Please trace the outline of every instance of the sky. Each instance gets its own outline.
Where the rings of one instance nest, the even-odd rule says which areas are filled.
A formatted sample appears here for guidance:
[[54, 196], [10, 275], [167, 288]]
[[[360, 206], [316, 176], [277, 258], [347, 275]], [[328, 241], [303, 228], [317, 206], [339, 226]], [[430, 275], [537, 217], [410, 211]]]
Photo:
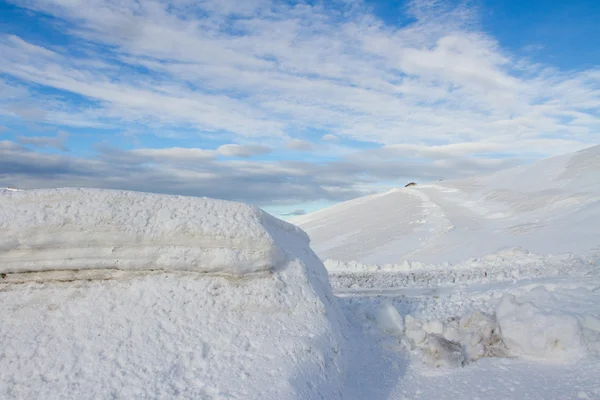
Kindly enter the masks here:
[[424, 182], [485, 173], [588, 147], [600, 143], [600, 4], [595, 0], [412, 1], [344, 0], [335, 1], [203, 0], [0, 0], [0, 187], [37, 188], [74, 186], [112, 188], [220, 198], [253, 203], [280, 217], [289, 218], [345, 200], [402, 186], [410, 181]]

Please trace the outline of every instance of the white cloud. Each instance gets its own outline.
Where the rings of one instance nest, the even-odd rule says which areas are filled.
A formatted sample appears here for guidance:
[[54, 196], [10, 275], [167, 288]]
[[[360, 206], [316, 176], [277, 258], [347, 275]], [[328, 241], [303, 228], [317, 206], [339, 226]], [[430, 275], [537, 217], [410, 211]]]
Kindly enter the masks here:
[[185, 163], [194, 162], [203, 162], [211, 160], [216, 156], [214, 151], [195, 148], [185, 148], [175, 147], [173, 148], [149, 149], [135, 149], [125, 153], [141, 160], [170, 163], [168, 162], [181, 162]]
[[300, 151], [312, 151], [314, 148], [313, 144], [307, 141], [300, 139], [290, 139], [287, 143], [286, 141], [286, 146], [288, 149]]
[[[245, 2], [242, 9], [237, 2], [210, 0], [202, 2], [176, 1], [171, 4], [150, 0], [141, 4], [132, 0], [118, 2], [96, 1], [27, 0], [17, 4], [54, 15], [71, 23], [73, 32], [86, 40], [114, 46], [114, 54], [88, 53], [90, 58], [73, 58], [54, 45], [53, 50], [35, 46], [13, 36], [2, 39], [0, 70], [23, 80], [70, 91], [97, 101], [92, 120], [139, 121], [158, 126], [192, 125], [200, 131], [223, 132], [236, 136], [263, 137], [293, 136], [298, 129], [326, 128], [331, 134], [386, 144], [417, 144], [427, 141], [448, 144], [466, 141], [487, 142], [513, 141], [522, 138], [556, 137], [590, 144], [599, 127], [600, 92], [597, 70], [566, 73], [526, 62], [503, 50], [495, 40], [477, 29], [477, 12], [464, 6], [452, 7], [443, 2], [413, 1], [409, 8], [417, 22], [400, 28], [386, 26], [358, 2], [342, 11], [325, 5], [287, 4], [264, 1]], [[150, 69], [151, 75], [112, 66], [111, 57]], [[581, 116], [568, 120], [563, 117], [574, 114]]]
[[68, 132], [63, 131], [59, 131], [56, 136], [25, 136], [21, 135], [17, 136], [18, 143], [32, 145], [38, 147], [50, 147], [55, 148], [62, 151], [69, 151], [68, 147], [66, 146], [66, 142], [69, 136], [70, 136]]
[[224, 156], [231, 157], [241, 157], [246, 158], [258, 155], [262, 155], [270, 153], [272, 150], [269, 146], [261, 145], [248, 145], [230, 144], [226, 144], [221, 146], [217, 149], [218, 153]]
[[294, 161], [282, 161], [272, 162], [247, 160], [222, 161], [212, 156], [214, 152], [201, 149], [168, 148], [164, 149], [141, 149], [126, 151], [110, 148], [98, 148], [98, 153], [93, 158], [39, 153], [10, 141], [0, 141], [0, 186], [15, 185], [22, 189], [52, 187], [97, 187], [213, 197], [254, 203], [259, 205], [290, 204], [319, 200], [340, 201], [381, 190], [381, 186], [374, 188], [374, 184], [384, 181], [389, 185], [403, 185], [408, 180], [426, 181], [459, 177], [478, 172], [492, 171], [512, 165], [519, 161], [511, 158], [494, 160], [479, 159], [447, 158], [437, 163], [422, 163], [418, 159], [407, 157], [378, 157], [367, 151], [344, 157], [338, 161], [326, 163], [314, 163]]
[[[336, 201], [369, 192], [382, 181], [413, 179], [423, 181], [494, 170], [524, 160], [575, 150], [600, 140], [600, 68], [568, 72], [517, 57], [480, 29], [476, 9], [428, 0], [410, 2], [408, 8], [415, 22], [401, 27], [390, 26], [373, 16], [360, 0], [336, 8], [328, 3], [285, 3], [266, 0], [143, 1], [125, 0], [12, 0], [16, 4], [57, 18], [77, 39], [66, 48], [54, 43], [30, 43], [16, 36], [0, 36], [0, 115], [8, 120], [135, 132], [161, 132], [168, 145], [161, 149], [139, 148], [135, 150], [102, 149], [93, 161], [34, 153], [21, 147], [10, 150], [15, 159], [3, 158], [7, 176], [30, 185], [87, 185], [91, 179], [107, 187], [164, 190], [185, 194], [199, 194], [258, 202], [322, 199]], [[218, 156], [248, 158], [277, 151], [280, 146], [337, 159], [329, 163], [269, 162], [246, 159], [220, 161]], [[327, 132], [319, 148], [302, 138], [311, 138], [310, 132]], [[38, 161], [47, 171], [22, 164], [16, 153], [33, 163]], [[192, 147], [215, 142], [216, 151]], [[39, 85], [59, 90], [57, 95], [38, 90]], [[361, 151], [360, 141], [379, 148]], [[336, 139], [353, 139], [346, 145], [335, 144]], [[139, 146], [151, 147], [136, 133]]]
[[324, 134], [321, 139], [327, 141], [338, 141], [339, 139], [339, 137], [333, 134]]

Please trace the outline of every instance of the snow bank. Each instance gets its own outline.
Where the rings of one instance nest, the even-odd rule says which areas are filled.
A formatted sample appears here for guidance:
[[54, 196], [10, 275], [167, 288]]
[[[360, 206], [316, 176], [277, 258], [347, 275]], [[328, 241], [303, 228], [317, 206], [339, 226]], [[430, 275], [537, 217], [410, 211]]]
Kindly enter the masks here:
[[403, 273], [413, 272], [453, 270], [458, 272], [475, 268], [484, 269], [492, 275], [496, 270], [512, 269], [516, 270], [539, 269], [549, 270], [560, 267], [576, 265], [578, 270], [581, 264], [591, 264], [594, 254], [590, 252], [590, 257], [586, 259], [570, 253], [560, 254], [535, 254], [521, 247], [515, 246], [513, 247], [506, 247], [492, 253], [479, 257], [471, 257], [455, 263], [446, 262], [435, 264], [409, 260], [403, 260], [397, 263], [379, 264], [372, 264], [353, 261], [347, 261], [328, 259], [324, 260], [324, 264], [329, 272], [337, 274], [354, 273], [396, 272]]
[[238, 203], [210, 199], [107, 190], [83, 189], [55, 189], [57, 190], [0, 191], [0, 263], [3, 273], [63, 269], [95, 269], [110, 268], [132, 270], [160, 269], [238, 275], [275, 269], [286, 260], [281, 247], [290, 240], [308, 244], [308, 237], [298, 228], [274, 218], [255, 207]]
[[550, 313], [543, 311], [531, 302], [520, 302], [512, 295], [504, 296], [496, 310], [496, 314], [502, 333], [504, 341], [511, 352], [515, 355], [557, 360], [572, 359], [578, 358], [586, 354], [586, 345], [579, 322], [575, 316], [563, 313]]
[[[50, 268], [131, 268], [106, 280], [89, 277], [71, 282], [51, 280], [58, 271], [28, 272], [19, 275], [38, 279], [11, 284], [9, 276], [0, 280], [0, 302], [3, 306], [0, 328], [0, 398], [110, 398], [289, 399], [342, 399], [346, 366], [344, 324], [322, 264], [308, 246], [308, 239], [300, 230], [247, 205], [213, 200], [96, 190], [44, 190], [0, 195], [0, 230], [5, 248], [0, 251], [0, 265], [12, 271], [44, 270]], [[189, 256], [182, 261], [177, 259], [183, 247]], [[71, 254], [77, 256], [61, 264], [60, 257]], [[271, 269], [269, 274], [240, 275]], [[220, 275], [200, 274], [196, 271], [224, 273]], [[162, 269], [148, 272], [139, 268]]]
[[325, 265], [331, 277], [334, 288], [340, 292], [358, 289], [387, 289], [392, 290], [400, 288], [434, 288], [447, 287], [457, 284], [487, 284], [545, 277], [556, 277], [566, 275], [573, 277], [583, 277], [595, 274], [600, 264], [600, 253], [582, 257], [571, 254], [555, 254], [541, 255], [531, 253], [521, 248], [516, 247], [504, 249], [486, 256], [474, 258], [458, 263], [429, 264], [413, 261], [403, 261], [402, 263], [381, 265], [331, 260], [325, 260]]

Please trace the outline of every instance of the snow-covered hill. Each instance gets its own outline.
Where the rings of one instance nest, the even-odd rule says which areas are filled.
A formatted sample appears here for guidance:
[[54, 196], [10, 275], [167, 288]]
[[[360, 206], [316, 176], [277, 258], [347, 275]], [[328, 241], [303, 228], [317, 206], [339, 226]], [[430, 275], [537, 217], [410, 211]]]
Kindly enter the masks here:
[[[311, 246], [325, 261], [335, 293], [351, 318], [366, 349], [357, 358], [365, 370], [387, 371], [383, 374], [350, 371], [359, 398], [400, 399], [524, 399], [600, 399], [600, 305], [600, 145], [582, 151], [483, 176], [411, 186], [353, 200], [295, 219], [311, 238]], [[374, 381], [378, 381], [379, 389], [360, 392]], [[386, 363], [385, 354], [397, 357]]]
[[415, 260], [427, 263], [457, 262], [494, 253], [507, 247], [521, 247], [538, 254], [559, 253], [586, 254], [600, 248], [600, 145], [575, 153], [556, 157], [492, 174], [451, 181], [442, 181], [397, 189], [384, 193], [356, 199], [292, 220], [311, 236], [312, 247], [321, 258], [375, 264], [398, 264], [405, 260]]
[[207, 199], [88, 189], [62, 189], [58, 190], [0, 191], [0, 344], [0, 399], [285, 399], [340, 398], [345, 368], [343, 321], [331, 291], [323, 265], [309, 248], [307, 236], [299, 229], [245, 204]]

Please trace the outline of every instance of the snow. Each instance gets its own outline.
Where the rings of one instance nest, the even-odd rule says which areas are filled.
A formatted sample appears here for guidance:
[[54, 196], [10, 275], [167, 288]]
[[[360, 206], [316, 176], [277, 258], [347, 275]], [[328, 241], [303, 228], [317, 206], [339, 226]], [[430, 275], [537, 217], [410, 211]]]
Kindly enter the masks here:
[[554, 358], [558, 359], [579, 358], [585, 354], [584, 341], [578, 319], [571, 315], [560, 313], [546, 313], [531, 302], [522, 303], [517, 301], [514, 296], [505, 296], [496, 309], [496, 314], [501, 329], [504, 342], [513, 354], [519, 356], [528, 356], [542, 358]]
[[267, 271], [281, 265], [286, 261], [279, 242], [296, 241], [308, 245], [308, 237], [296, 227], [274, 218], [257, 208], [243, 204], [203, 198], [142, 194], [134, 192], [86, 189], [57, 189], [8, 192], [0, 192], [0, 233], [2, 237], [0, 260], [4, 272], [18, 272], [73, 269], [102, 269], [109, 268], [131, 270], [161, 269], [171, 271], [191, 271], [237, 275]]
[[[133, 398], [282, 399], [340, 398], [347, 364], [344, 355], [343, 317], [334, 299], [324, 266], [308, 247], [307, 237], [298, 229], [243, 204], [213, 200], [112, 191], [63, 189], [1, 193], [0, 237], [5, 246], [1, 254], [0, 302], [3, 306], [0, 328], [0, 399]], [[185, 263], [168, 264], [179, 256], [183, 245], [188, 249]], [[58, 257], [78, 254], [61, 266]], [[221, 251], [230, 252], [230, 257], [212, 256]], [[117, 253], [105, 253], [105, 248], [118, 247]]]
[[596, 221], [600, 221], [600, 145], [579, 152], [556, 157], [492, 174], [451, 181], [444, 181], [398, 189], [345, 202], [292, 220], [310, 235], [314, 251], [323, 259], [382, 265], [413, 261], [431, 264], [458, 263], [470, 258], [487, 256], [504, 248], [520, 247], [536, 254], [567, 253], [586, 255], [591, 251], [600, 249]]
[[[299, 229], [248, 205], [218, 200], [114, 191], [67, 189], [31, 191], [0, 191], [0, 298], [3, 308], [0, 330], [0, 399], [39, 398], [363, 399], [600, 399], [600, 145], [590, 149], [483, 176], [413, 186], [350, 201], [297, 219]], [[323, 258], [323, 264], [309, 246]]]
[[361, 394], [351, 398], [410, 399], [445, 399], [600, 398], [600, 270], [600, 145], [582, 151], [487, 175], [402, 188], [349, 201], [293, 220], [310, 235], [312, 248], [324, 259], [334, 291], [349, 318], [355, 335], [361, 338], [362, 348], [351, 360], [360, 370], [373, 369], [383, 373], [349, 373], [356, 380], [350, 386]]

